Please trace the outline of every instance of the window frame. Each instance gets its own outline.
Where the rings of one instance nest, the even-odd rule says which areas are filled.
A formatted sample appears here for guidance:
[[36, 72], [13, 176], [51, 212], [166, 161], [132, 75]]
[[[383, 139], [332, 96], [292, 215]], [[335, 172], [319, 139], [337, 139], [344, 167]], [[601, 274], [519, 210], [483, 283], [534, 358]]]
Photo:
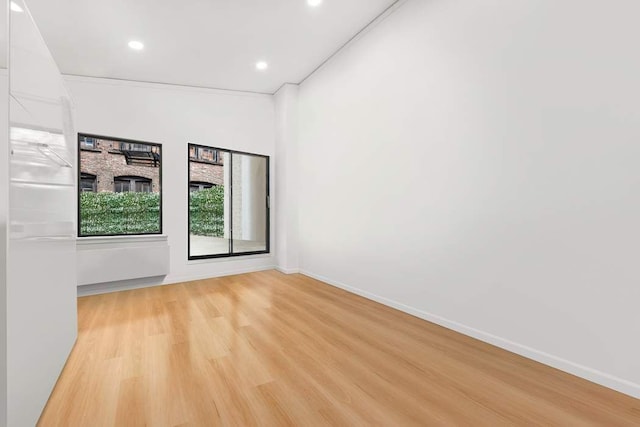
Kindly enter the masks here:
[[[78, 132], [77, 135], [77, 172], [76, 191], [77, 197], [76, 201], [77, 219], [77, 234], [78, 238], [113, 237], [130, 237], [156, 235], [163, 235], [163, 193], [164, 189], [163, 184], [163, 165], [164, 161], [162, 157], [162, 143], [157, 143], [109, 136]], [[105, 140], [111, 142], [140, 144], [144, 144], [152, 146], [160, 152], [160, 164], [158, 167], [159, 183], [159, 203], [160, 207], [159, 218], [159, 231], [155, 232], [128, 234], [82, 234], [81, 229], [81, 193], [80, 189], [81, 175], [81, 152], [83, 151], [80, 147], [81, 139], [86, 137], [93, 138], [97, 140]], [[96, 187], [97, 185], [97, 177], [96, 179]]]
[[[88, 173], [82, 173], [81, 171], [80, 175], [80, 179], [78, 185], [78, 191], [79, 193], [90, 192], [97, 192], [97, 175], [92, 174]], [[92, 180], [92, 190], [90, 191], [84, 191], [82, 187], [82, 181], [85, 180], [90, 180], [88, 179]]]
[[[84, 135], [83, 136], [86, 140], [82, 141], [80, 137], [79, 140], [79, 149], [82, 150], [93, 151], [97, 151], [98, 149], [98, 145], [97, 138], [91, 137], [93, 136]], [[92, 140], [92, 142], [91, 146], [83, 146], [83, 141], [84, 143], [86, 143], [86, 142], [87, 137], [88, 138]]]
[[[114, 180], [113, 184], [115, 193], [124, 192], [126, 191], [117, 191], [116, 181], [117, 182], [123, 183], [128, 181], [129, 189], [127, 192], [141, 192], [147, 193], [152, 192], [153, 188], [153, 179], [140, 176], [128, 175], [124, 175], [122, 176], [114, 176]], [[138, 182], [139, 183], [149, 184], [149, 191], [137, 191]], [[133, 183], [134, 190], [132, 191], [131, 187]]]
[[[126, 140], [118, 140], [112, 142], [117, 142], [120, 144], [116, 151], [125, 152], [123, 151], [136, 152], [141, 152], [145, 153], [147, 152], [154, 153], [153, 148], [149, 145], [153, 144], [138, 142], [133, 142]], [[136, 145], [141, 146], [139, 145], [144, 145], [149, 146], [149, 150], [137, 149], [141, 147], [135, 147]], [[123, 144], [127, 144], [129, 146], [123, 149]]]
[[[189, 261], [205, 260], [210, 259], [228, 258], [257, 255], [270, 254], [271, 242], [271, 232], [270, 227], [271, 223], [270, 204], [270, 156], [259, 154], [193, 143], [188, 143], [187, 148], [187, 231], [187, 257]], [[233, 253], [233, 186], [231, 185], [229, 189], [229, 197], [230, 225], [231, 233], [230, 244], [228, 253], [205, 255], [191, 255], [191, 211], [190, 207], [191, 191], [191, 161], [200, 162], [195, 159], [191, 159], [190, 152], [191, 147], [211, 149], [218, 151], [218, 157], [224, 152], [230, 153], [229, 164], [218, 165], [230, 168], [230, 181], [233, 180], [232, 170], [233, 164], [233, 154], [246, 155], [264, 158], [266, 162], [266, 193], [265, 202], [266, 212], [265, 219], [266, 223], [265, 234], [266, 241], [265, 250], [236, 253]]]
[[195, 191], [191, 188], [195, 185], [199, 187], [196, 191], [204, 190], [205, 189], [209, 189], [218, 186], [218, 184], [202, 181], [189, 181], [189, 187], [190, 191]]
[[[201, 163], [216, 165], [223, 165], [220, 159], [220, 149], [201, 145], [197, 144], [190, 144], [189, 151], [189, 156], [190, 160]], [[203, 158], [201, 152], [205, 150], [213, 152], [213, 160], [210, 160]], [[191, 157], [191, 147], [195, 148], [194, 149], [194, 155], [195, 156]], [[229, 149], [224, 151], [230, 151]]]

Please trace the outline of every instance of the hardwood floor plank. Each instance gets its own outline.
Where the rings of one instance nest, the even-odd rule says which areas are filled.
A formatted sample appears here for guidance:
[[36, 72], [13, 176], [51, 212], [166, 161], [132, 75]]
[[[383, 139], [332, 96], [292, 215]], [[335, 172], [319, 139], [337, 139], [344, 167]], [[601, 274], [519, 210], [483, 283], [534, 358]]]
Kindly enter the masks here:
[[38, 424], [42, 426], [166, 426], [379, 425], [383, 426], [452, 425], [494, 426], [507, 425], [563, 425], [640, 426], [640, 401], [439, 326], [300, 275], [286, 275], [273, 271], [255, 273], [79, 298], [78, 302], [79, 338]]

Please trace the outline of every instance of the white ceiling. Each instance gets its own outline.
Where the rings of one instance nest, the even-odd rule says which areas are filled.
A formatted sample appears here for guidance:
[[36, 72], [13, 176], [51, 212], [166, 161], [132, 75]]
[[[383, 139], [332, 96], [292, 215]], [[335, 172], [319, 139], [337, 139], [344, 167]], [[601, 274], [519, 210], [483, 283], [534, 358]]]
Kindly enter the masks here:
[[[326, 0], [318, 7], [309, 7], [305, 0], [26, 0], [33, 16], [62, 72], [66, 74], [134, 80], [270, 93], [274, 92], [285, 82], [298, 83], [396, 0]], [[146, 45], [143, 51], [132, 51], [126, 44], [131, 40], [140, 40]], [[255, 63], [261, 60], [269, 62], [268, 71], [256, 71]]]

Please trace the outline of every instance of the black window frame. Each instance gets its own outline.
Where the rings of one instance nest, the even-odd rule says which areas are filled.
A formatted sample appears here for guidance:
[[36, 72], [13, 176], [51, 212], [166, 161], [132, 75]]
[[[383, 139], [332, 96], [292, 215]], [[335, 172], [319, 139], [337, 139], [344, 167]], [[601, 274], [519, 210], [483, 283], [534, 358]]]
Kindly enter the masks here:
[[76, 190], [77, 196], [76, 211], [77, 209], [77, 232], [78, 238], [105, 237], [129, 237], [155, 235], [162, 235], [163, 233], [163, 176], [163, 160], [160, 156], [160, 163], [158, 167], [159, 201], [160, 208], [159, 217], [159, 231], [155, 232], [124, 234], [82, 234], [81, 230], [81, 193], [80, 189], [81, 173], [81, 138], [87, 137], [110, 142], [138, 144], [146, 144], [155, 147], [155, 152], [159, 152], [162, 157], [162, 144], [153, 142], [144, 141], [87, 133], [77, 132], [77, 186]]
[[[188, 143], [187, 150], [187, 256], [189, 261], [205, 260], [209, 259], [228, 258], [243, 256], [270, 254], [271, 243], [270, 216], [270, 156], [254, 153], [240, 151], [218, 147], [207, 146], [202, 144]], [[233, 187], [230, 185], [229, 203], [231, 236], [230, 241], [230, 248], [228, 253], [191, 256], [191, 217], [190, 206], [191, 188], [190, 183], [191, 173], [191, 161], [199, 162], [199, 160], [191, 158], [191, 147], [198, 148], [203, 148], [216, 150], [219, 156], [223, 153], [229, 153], [229, 164], [216, 164], [225, 167], [229, 167], [230, 181], [232, 181], [233, 154], [246, 155], [264, 158], [266, 162], [266, 195], [265, 199], [266, 215], [266, 226], [265, 233], [266, 241], [265, 250], [233, 253]]]

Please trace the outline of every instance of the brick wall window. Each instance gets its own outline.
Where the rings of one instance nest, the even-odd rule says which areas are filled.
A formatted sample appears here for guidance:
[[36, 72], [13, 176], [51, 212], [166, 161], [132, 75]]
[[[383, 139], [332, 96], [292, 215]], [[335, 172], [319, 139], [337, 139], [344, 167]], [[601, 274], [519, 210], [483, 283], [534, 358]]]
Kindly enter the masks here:
[[118, 193], [123, 192], [144, 192], [148, 193], [152, 191], [152, 180], [147, 178], [135, 176], [121, 176], [119, 177], [114, 177], [114, 192]]
[[127, 151], [150, 152], [154, 152], [153, 147], [154, 149], [154, 147], [148, 144], [135, 143], [125, 142], [120, 142], [119, 147], [120, 151]]
[[217, 164], [222, 163], [222, 157], [218, 150], [212, 148], [197, 146], [191, 146], [189, 151], [190, 153], [190, 159], [205, 162]]
[[79, 192], [97, 192], [97, 179], [96, 175], [85, 173], [81, 173], [79, 188]]
[[198, 191], [211, 188], [217, 185], [212, 183], [207, 182], [197, 181], [190, 181], [189, 187], [191, 192]]
[[93, 150], [97, 149], [97, 139], [92, 137], [81, 137], [80, 140], [80, 148], [82, 149], [86, 149]]

